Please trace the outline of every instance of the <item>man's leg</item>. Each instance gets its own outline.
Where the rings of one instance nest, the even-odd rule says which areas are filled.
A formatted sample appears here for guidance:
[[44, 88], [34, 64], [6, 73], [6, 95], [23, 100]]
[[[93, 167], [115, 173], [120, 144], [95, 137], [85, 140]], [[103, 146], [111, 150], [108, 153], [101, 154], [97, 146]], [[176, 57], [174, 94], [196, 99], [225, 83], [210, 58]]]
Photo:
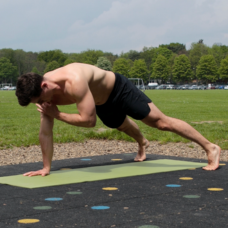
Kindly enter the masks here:
[[138, 153], [134, 160], [137, 161], [142, 161], [146, 159], [145, 149], [149, 146], [149, 141], [145, 138], [144, 137], [140, 131], [140, 130], [137, 124], [133, 121], [127, 117], [126, 117], [123, 123], [120, 127], [117, 128], [118, 130], [123, 132], [125, 133], [136, 140], [138, 143]]
[[208, 165], [202, 169], [209, 170], [214, 170], [218, 168], [219, 166], [219, 161], [221, 149], [219, 146], [214, 144], [210, 142], [191, 126], [185, 122], [181, 120], [169, 117], [163, 114], [153, 103], [149, 103], [149, 104], [151, 110], [148, 116], [142, 120], [142, 122], [152, 127], [154, 127], [160, 130], [173, 132], [183, 137], [195, 142], [201, 146], [206, 152], [208, 157]]

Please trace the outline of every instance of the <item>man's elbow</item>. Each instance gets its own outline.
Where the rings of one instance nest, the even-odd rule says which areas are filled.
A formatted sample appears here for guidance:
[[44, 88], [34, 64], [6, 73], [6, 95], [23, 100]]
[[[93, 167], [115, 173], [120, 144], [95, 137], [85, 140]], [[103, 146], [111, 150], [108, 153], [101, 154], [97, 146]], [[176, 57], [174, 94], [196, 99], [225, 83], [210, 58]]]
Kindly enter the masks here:
[[91, 128], [96, 126], [96, 117], [94, 117], [90, 118], [87, 122], [87, 127], [90, 128]]

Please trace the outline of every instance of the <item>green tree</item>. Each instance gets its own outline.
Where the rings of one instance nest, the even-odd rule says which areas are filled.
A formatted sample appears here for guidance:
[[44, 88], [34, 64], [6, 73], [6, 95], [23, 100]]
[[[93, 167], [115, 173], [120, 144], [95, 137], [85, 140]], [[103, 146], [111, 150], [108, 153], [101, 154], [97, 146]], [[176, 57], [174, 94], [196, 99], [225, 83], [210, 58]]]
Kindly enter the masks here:
[[86, 50], [88, 51], [81, 52], [80, 55], [77, 56], [79, 60], [78, 62], [80, 62], [89, 64], [94, 65], [96, 64], [99, 57], [102, 57], [104, 53], [102, 51], [98, 50]]
[[216, 63], [214, 57], [211, 55], [204, 55], [206, 56], [202, 56], [197, 67], [196, 73], [198, 78], [204, 81], [209, 82], [215, 82], [218, 78], [218, 71]]
[[146, 63], [148, 69], [150, 69], [152, 62], [152, 60], [156, 59], [155, 57], [156, 53], [156, 49], [158, 48], [150, 47], [144, 47], [140, 54], [140, 59], [144, 59], [144, 60]]
[[118, 57], [118, 55], [115, 55], [110, 52], [106, 52], [102, 55], [105, 57], [110, 61], [112, 66], [113, 66], [113, 65], [115, 61]]
[[110, 61], [105, 57], [99, 57], [97, 61], [97, 62], [96, 66], [104, 70], [111, 71], [112, 70], [112, 66]]
[[172, 71], [173, 79], [178, 82], [184, 82], [188, 81], [192, 78], [193, 74], [190, 63], [189, 58], [185, 55], [184, 54], [175, 58], [174, 63], [173, 69]]
[[66, 66], [66, 65], [76, 62], [74, 60], [67, 58], [64, 62], [64, 66]]
[[218, 69], [220, 66], [220, 62], [221, 64], [222, 59], [226, 58], [225, 57], [222, 47], [220, 44], [215, 44], [210, 48], [209, 49], [209, 54], [213, 55], [214, 56]]
[[9, 59], [8, 59], [4, 57], [0, 58], [0, 81], [5, 83], [9, 82], [13, 83], [12, 82], [15, 78], [17, 75], [17, 67], [12, 64]]
[[40, 52], [38, 56], [38, 60], [41, 61], [43, 60], [44, 61], [47, 63], [49, 63], [53, 61], [56, 61], [57, 62], [59, 66], [63, 66], [65, 61], [67, 58], [67, 57], [64, 53], [63, 54], [61, 50], [52, 50], [50, 51]]
[[226, 58], [221, 61], [220, 67], [218, 72], [220, 76], [221, 80], [222, 79], [228, 80], [228, 55]]
[[158, 47], [160, 48], [155, 48], [153, 57], [151, 63], [150, 68], [151, 76], [153, 73], [154, 65], [159, 55], [161, 55], [167, 59], [169, 61], [167, 62], [169, 66], [170, 64], [171, 66], [172, 61], [169, 60], [172, 59], [173, 55], [174, 55], [172, 51], [165, 47]]
[[186, 46], [184, 44], [176, 43], [169, 43], [171, 44], [163, 45], [165, 44], [159, 45], [159, 47], [163, 47], [168, 49], [172, 51], [174, 53], [179, 54], [181, 52], [186, 51]]
[[130, 70], [129, 74], [131, 78], [140, 78], [144, 80], [144, 82], [148, 81], [148, 72], [149, 74], [145, 61], [142, 59], [138, 59], [140, 60], [135, 60], [133, 66]]
[[158, 47], [160, 48], [156, 48], [155, 53], [155, 55], [152, 61], [153, 62], [155, 62], [158, 56], [160, 55], [164, 56], [168, 61], [171, 56], [172, 56], [173, 52], [167, 48], [163, 47]]
[[209, 49], [201, 40], [197, 43], [192, 43], [191, 46], [189, 54], [189, 58], [191, 65], [191, 67], [194, 73], [194, 74], [196, 78], [196, 69], [201, 57], [208, 54]]
[[57, 61], [51, 61], [53, 62], [48, 63], [44, 71], [44, 73], [46, 73], [50, 71], [54, 70], [60, 67]]
[[155, 63], [154, 62], [153, 68], [153, 72], [151, 76], [151, 77], [155, 79], [159, 79], [163, 82], [161, 83], [166, 83], [168, 79], [169, 75], [169, 73], [168, 60], [162, 55], [158, 55], [158, 56]]
[[121, 53], [120, 58], [123, 58], [132, 60], [134, 62], [136, 60], [140, 59], [140, 52], [139, 52], [135, 50], [131, 50], [125, 53]]
[[40, 73], [37, 68], [38, 67], [33, 67], [31, 72], [38, 74], [40, 74]]
[[117, 59], [115, 62], [114, 62], [112, 71], [120, 74], [124, 75], [124, 76], [129, 78], [130, 75], [129, 74], [130, 70], [132, 66], [132, 61], [128, 59], [129, 60], [122, 58]]

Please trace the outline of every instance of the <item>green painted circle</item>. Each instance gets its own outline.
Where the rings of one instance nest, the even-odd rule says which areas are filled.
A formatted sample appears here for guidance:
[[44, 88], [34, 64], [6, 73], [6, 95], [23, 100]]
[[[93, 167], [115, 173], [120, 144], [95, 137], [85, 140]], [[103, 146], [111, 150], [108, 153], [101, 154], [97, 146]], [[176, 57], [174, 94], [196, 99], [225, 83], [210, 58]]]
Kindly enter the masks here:
[[67, 194], [72, 195], [77, 195], [82, 194], [82, 192], [74, 191], [70, 192], [67, 192]]
[[159, 226], [151, 225], [145, 225], [138, 227], [139, 228], [159, 228]]
[[38, 210], [48, 210], [52, 208], [51, 206], [36, 206], [38, 207], [33, 207], [33, 209]]
[[200, 196], [196, 195], [185, 195], [182, 197], [187, 198], [200, 198]]

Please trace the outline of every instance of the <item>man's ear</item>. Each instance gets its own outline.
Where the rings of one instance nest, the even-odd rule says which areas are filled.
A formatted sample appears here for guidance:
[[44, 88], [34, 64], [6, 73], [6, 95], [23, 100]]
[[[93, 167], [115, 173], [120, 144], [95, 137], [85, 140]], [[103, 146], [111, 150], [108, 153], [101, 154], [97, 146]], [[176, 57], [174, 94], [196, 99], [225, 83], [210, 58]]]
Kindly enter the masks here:
[[48, 84], [46, 82], [42, 82], [41, 85], [42, 90], [44, 90], [44, 89], [48, 88]]

